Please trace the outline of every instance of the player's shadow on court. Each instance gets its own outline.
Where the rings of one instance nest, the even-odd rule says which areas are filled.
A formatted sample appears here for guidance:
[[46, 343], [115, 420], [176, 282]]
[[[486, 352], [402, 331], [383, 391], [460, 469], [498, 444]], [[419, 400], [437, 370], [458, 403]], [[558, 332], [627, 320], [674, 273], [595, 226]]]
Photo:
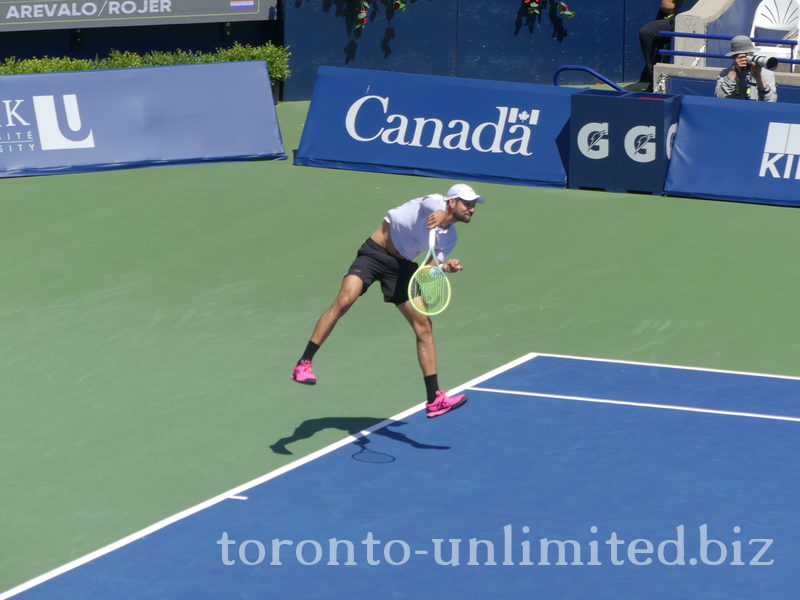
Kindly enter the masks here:
[[[311, 438], [314, 434], [329, 429], [337, 429], [351, 435], [355, 435], [386, 420], [385, 419], [365, 417], [329, 417], [325, 418], [313, 419], [305, 421], [298, 426], [291, 436], [280, 439], [269, 447], [275, 454], [290, 455], [293, 453], [286, 447], [295, 442]], [[394, 421], [370, 434], [383, 436], [392, 440], [410, 445], [415, 448], [429, 450], [450, 450], [449, 446], [440, 446], [420, 443], [395, 429], [407, 424], [402, 421]], [[384, 463], [396, 460], [393, 456], [371, 450], [367, 447], [371, 443], [368, 436], [360, 436], [353, 443], [361, 449], [353, 455], [354, 459], [363, 462]]]

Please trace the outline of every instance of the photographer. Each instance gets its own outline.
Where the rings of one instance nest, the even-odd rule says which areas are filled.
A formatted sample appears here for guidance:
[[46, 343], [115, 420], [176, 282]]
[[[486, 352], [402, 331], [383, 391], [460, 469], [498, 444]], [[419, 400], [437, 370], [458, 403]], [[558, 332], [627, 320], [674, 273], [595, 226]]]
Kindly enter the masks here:
[[731, 41], [731, 51], [725, 55], [733, 58], [733, 64], [721, 72], [718, 78], [715, 90], [715, 96], [719, 98], [729, 98], [746, 99], [773, 102], [777, 102], [777, 94], [774, 74], [769, 70], [760, 66], [754, 62], [755, 47], [749, 37], [742, 35], [734, 37]]

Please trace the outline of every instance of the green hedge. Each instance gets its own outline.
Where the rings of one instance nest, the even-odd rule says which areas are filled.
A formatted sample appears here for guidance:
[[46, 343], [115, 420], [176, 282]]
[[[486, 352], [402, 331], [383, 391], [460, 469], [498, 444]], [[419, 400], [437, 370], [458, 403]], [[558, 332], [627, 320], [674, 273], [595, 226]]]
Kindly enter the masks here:
[[15, 57], [7, 58], [0, 63], [0, 75], [4, 75], [106, 69], [204, 63], [261, 60], [265, 60], [269, 68], [270, 79], [273, 83], [286, 80], [290, 76], [289, 61], [290, 54], [286, 48], [269, 43], [259, 46], [242, 45], [237, 42], [230, 48], [218, 48], [214, 53], [207, 53], [178, 50], [174, 52], [152, 51], [142, 55], [131, 52], [123, 52], [112, 50], [107, 58], [83, 59], [75, 59], [67, 57], [48, 57], [19, 60]]

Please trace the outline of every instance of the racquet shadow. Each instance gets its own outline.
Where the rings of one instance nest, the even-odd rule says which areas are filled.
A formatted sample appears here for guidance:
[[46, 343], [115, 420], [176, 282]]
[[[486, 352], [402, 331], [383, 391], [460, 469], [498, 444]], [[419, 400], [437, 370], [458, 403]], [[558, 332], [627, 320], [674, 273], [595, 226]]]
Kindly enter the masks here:
[[[336, 429], [358, 437], [353, 443], [360, 448], [352, 457], [360, 462], [381, 463], [394, 462], [395, 456], [373, 450], [368, 447], [371, 442], [370, 436], [357, 436], [360, 432], [385, 421], [385, 419], [366, 417], [327, 417], [317, 419], [309, 419], [300, 424], [290, 436], [278, 440], [269, 447], [275, 454], [293, 455], [287, 446], [293, 443], [310, 438], [317, 433], [329, 429]], [[441, 446], [422, 443], [412, 439], [396, 429], [407, 424], [403, 421], [391, 421], [385, 426], [375, 431], [370, 435], [379, 435], [401, 443], [407, 444], [415, 448], [425, 450], [449, 450], [450, 446]]]

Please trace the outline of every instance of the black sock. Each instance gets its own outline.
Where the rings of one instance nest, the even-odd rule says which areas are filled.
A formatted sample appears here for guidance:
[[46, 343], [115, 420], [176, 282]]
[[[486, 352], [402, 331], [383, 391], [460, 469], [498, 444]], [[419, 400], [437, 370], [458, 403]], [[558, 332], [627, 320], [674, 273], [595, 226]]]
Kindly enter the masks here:
[[437, 374], [432, 374], [434, 375], [424, 376], [424, 381], [426, 389], [427, 397], [427, 402], [431, 402], [435, 399], [438, 389], [438, 378]]
[[307, 360], [311, 361], [318, 350], [319, 350], [320, 346], [310, 341], [309, 341], [307, 346], [300, 360]]

